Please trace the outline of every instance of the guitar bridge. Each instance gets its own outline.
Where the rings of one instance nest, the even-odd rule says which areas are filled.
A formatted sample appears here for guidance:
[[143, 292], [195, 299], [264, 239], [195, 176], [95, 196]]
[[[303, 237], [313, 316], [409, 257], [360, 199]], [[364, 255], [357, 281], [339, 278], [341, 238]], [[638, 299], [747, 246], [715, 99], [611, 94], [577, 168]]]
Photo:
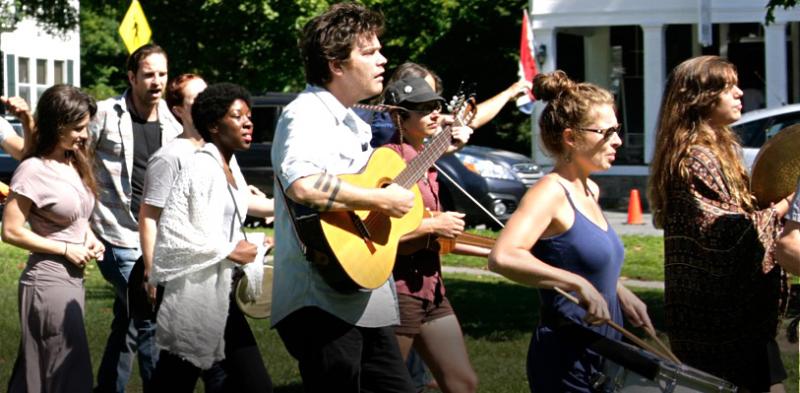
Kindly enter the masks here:
[[370, 232], [364, 223], [361, 219], [356, 213], [352, 211], [348, 211], [348, 214], [351, 220], [360, 236], [365, 242], [370, 250], [373, 254], [376, 250], [376, 249], [372, 243]]
[[352, 211], [348, 211], [348, 215], [350, 216], [351, 220], [356, 228], [358, 232], [363, 239], [367, 240], [371, 239], [371, 235], [370, 235], [369, 231], [364, 223], [356, 213]]

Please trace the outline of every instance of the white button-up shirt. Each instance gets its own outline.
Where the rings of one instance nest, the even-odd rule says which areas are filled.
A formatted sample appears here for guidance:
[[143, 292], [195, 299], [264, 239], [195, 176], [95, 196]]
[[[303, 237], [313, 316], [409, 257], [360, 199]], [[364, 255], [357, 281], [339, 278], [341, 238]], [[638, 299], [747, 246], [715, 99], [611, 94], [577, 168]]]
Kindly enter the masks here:
[[[372, 135], [370, 127], [350, 109], [346, 108], [328, 91], [316, 86], [310, 86], [285, 108], [278, 122], [271, 154], [273, 166], [283, 185], [287, 187], [300, 178], [322, 173], [339, 174], [356, 173], [366, 164], [372, 152], [369, 143]], [[390, 279], [378, 289], [347, 294], [339, 292], [328, 285], [320, 274], [305, 257], [299, 243], [282, 195], [275, 195], [275, 261], [271, 320], [273, 326], [294, 311], [307, 306], [317, 307], [351, 324], [364, 327], [379, 327], [399, 324], [397, 300], [393, 281]], [[281, 192], [280, 187], [276, 184], [276, 192]]]

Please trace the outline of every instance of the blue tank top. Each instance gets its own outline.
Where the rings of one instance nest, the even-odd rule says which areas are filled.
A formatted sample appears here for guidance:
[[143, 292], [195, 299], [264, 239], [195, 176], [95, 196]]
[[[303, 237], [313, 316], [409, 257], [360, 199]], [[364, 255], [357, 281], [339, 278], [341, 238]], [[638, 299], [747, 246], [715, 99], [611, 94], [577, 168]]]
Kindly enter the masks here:
[[[622, 324], [622, 315], [616, 293], [616, 288], [624, 257], [624, 248], [614, 229], [606, 222], [608, 230], [604, 230], [581, 213], [576, 207], [569, 193], [565, 188], [566, 195], [575, 215], [573, 224], [567, 231], [555, 236], [538, 240], [532, 250], [533, 255], [548, 264], [577, 274], [587, 279], [605, 298], [613, 321]], [[583, 319], [585, 312], [580, 306], [571, 302], [553, 290], [540, 290], [542, 313], [551, 312], [584, 325]], [[592, 327], [597, 332], [611, 338], [620, 339], [621, 335], [606, 324]]]
[[[548, 324], [558, 321], [549, 321], [544, 317], [557, 315], [585, 326], [583, 309], [552, 290], [540, 289], [542, 322], [533, 333], [526, 365], [530, 389], [535, 392], [592, 393], [591, 383], [596, 373], [603, 370], [603, 357], [577, 343], [572, 336], [560, 334], [558, 329]], [[606, 300], [613, 321], [622, 324], [622, 315], [616, 293], [616, 287], [624, 256], [624, 249], [620, 240], [611, 226], [605, 231], [581, 213], [575, 206], [568, 191], [564, 188], [575, 217], [572, 226], [564, 233], [537, 241], [531, 251], [536, 257], [548, 264], [580, 275], [590, 281]], [[620, 340], [622, 335], [605, 324], [588, 327], [596, 332], [612, 339]]]

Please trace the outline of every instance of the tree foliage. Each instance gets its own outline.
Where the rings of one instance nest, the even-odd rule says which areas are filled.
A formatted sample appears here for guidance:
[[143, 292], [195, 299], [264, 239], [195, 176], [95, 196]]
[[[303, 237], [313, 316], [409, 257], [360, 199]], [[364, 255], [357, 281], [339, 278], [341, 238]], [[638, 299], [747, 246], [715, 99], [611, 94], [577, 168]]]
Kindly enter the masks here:
[[[153, 40], [168, 52], [171, 76], [186, 72], [198, 73], [211, 82], [229, 81], [245, 86], [255, 94], [270, 91], [300, 91], [305, 84], [296, 39], [302, 27], [312, 17], [327, 9], [332, 2], [323, 0], [242, 0], [235, 2], [216, 0], [139, 0], [153, 31]], [[478, 101], [487, 98], [505, 88], [517, 79], [517, 53], [522, 10], [527, 4], [527, 0], [364, 0], [365, 5], [384, 12], [387, 24], [382, 40], [389, 70], [406, 61], [420, 62], [432, 68], [443, 78], [447, 94], [452, 94], [462, 80], [477, 87]], [[127, 54], [115, 29], [130, 4], [128, 0], [83, 0], [81, 6], [83, 84], [99, 95], [106, 96], [125, 87], [123, 68]], [[519, 143], [530, 139], [528, 117], [506, 109], [497, 120], [474, 135], [477, 144], [489, 144], [527, 152], [531, 143]]]
[[48, 32], [58, 34], [62, 34], [71, 30], [78, 25], [78, 10], [67, 0], [0, 0], [0, 30], [5, 31], [12, 30], [17, 23], [24, 18], [30, 17], [36, 20], [36, 22]]
[[798, 0], [769, 0], [767, 7], [766, 22], [770, 23], [774, 21], [774, 12], [776, 8], [781, 7], [785, 10], [787, 10], [794, 7], [798, 4]]

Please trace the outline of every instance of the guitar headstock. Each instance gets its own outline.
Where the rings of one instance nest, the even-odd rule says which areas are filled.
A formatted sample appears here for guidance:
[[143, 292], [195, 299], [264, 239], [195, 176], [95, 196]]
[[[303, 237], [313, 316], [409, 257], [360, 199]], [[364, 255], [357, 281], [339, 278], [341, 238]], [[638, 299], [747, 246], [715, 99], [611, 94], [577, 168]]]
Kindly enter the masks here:
[[469, 84], [469, 86], [462, 81], [456, 94], [452, 97], [451, 101], [447, 104], [447, 108], [454, 117], [454, 126], [461, 126], [468, 125], [475, 116], [477, 109], [477, 105], [474, 97], [475, 95], [474, 90], [475, 92], [474, 84]]

